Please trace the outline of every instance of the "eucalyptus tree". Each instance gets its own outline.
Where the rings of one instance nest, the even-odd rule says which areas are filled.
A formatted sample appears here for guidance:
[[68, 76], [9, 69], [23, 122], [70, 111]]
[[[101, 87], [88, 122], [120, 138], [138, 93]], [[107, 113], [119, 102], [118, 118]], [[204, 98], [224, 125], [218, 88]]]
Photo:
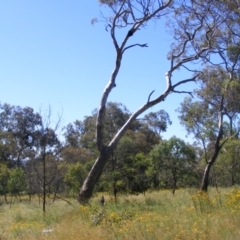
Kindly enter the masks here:
[[168, 140], [164, 140], [154, 147], [150, 154], [150, 156], [153, 166], [153, 180], [158, 182], [161, 187], [171, 188], [174, 195], [179, 183], [181, 182], [182, 186], [190, 186], [193, 184], [189, 180], [193, 175], [194, 170], [196, 163], [196, 154], [194, 149], [191, 145], [187, 144], [182, 140], [174, 136]]
[[8, 190], [11, 195], [16, 197], [19, 196], [19, 198], [21, 194], [26, 192], [27, 188], [26, 176], [24, 170], [20, 168], [15, 168], [10, 170], [10, 177], [8, 181]]
[[[238, 1], [212, 1], [209, 10], [209, 18], [213, 20], [218, 18], [222, 24], [216, 26], [215, 30], [216, 34], [211, 47], [212, 54], [204, 58], [205, 65], [197, 79], [199, 83], [199, 89], [195, 91], [198, 100], [194, 102], [188, 98], [182, 105], [180, 111], [180, 118], [182, 122], [186, 127], [188, 132], [193, 133], [195, 138], [201, 142], [204, 150], [204, 157], [206, 164], [202, 180], [201, 189], [207, 191], [209, 180], [210, 169], [215, 162], [221, 149], [229, 137], [238, 134], [236, 126], [234, 131], [233, 123], [238, 124], [238, 119], [240, 108], [239, 102], [240, 90], [239, 68], [240, 58], [239, 44], [240, 42], [240, 27], [239, 22], [240, 18], [239, 5]], [[228, 132], [224, 126], [226, 121], [229, 121], [230, 131]], [[200, 38], [208, 36], [208, 32], [204, 35], [200, 35]], [[210, 22], [208, 23], [212, 26], [215, 24]], [[201, 12], [205, 15], [205, 10]]]
[[191, 98], [186, 98], [179, 109], [181, 123], [185, 126], [188, 133], [193, 135], [201, 144], [203, 148], [206, 165], [202, 179], [201, 190], [207, 191], [209, 180], [210, 169], [215, 162], [224, 144], [225, 144], [229, 137], [234, 137], [238, 132], [238, 117], [240, 112], [240, 108], [239, 99], [240, 101], [239, 92], [235, 90], [240, 87], [238, 81], [230, 80], [228, 75], [224, 69], [218, 66], [219, 67], [207, 67], [198, 78], [200, 85], [199, 89], [194, 92], [198, 100], [193, 101]]
[[[109, 81], [104, 89], [97, 112], [96, 125], [96, 141], [99, 154], [81, 188], [79, 195], [79, 201], [87, 201], [91, 196], [95, 185], [102, 173], [104, 167], [121, 138], [129, 127], [140, 114], [157, 104], [165, 100], [170, 93], [188, 93], [190, 92], [180, 88], [184, 84], [196, 81], [197, 73], [187, 65], [199, 59], [207, 59], [214, 40], [217, 33], [216, 28], [221, 23], [219, 19], [213, 17], [209, 19], [211, 12], [209, 6], [213, 2], [209, 0], [205, 1], [179, 1], [169, 0], [165, 1], [153, 0], [142, 1], [118, 0], [101, 0], [100, 2], [109, 8], [110, 12], [110, 16], [102, 16], [105, 23], [105, 28], [110, 34], [116, 52], [115, 65]], [[152, 99], [153, 91], [148, 95], [147, 100], [139, 109], [132, 113], [122, 126], [110, 141], [106, 141], [105, 118], [106, 106], [110, 93], [116, 86], [117, 77], [126, 52], [136, 47], [146, 48], [148, 43], [129, 43], [129, 39], [133, 40], [138, 31], [146, 27], [152, 21], [161, 21], [168, 13], [171, 18], [170, 25], [168, 29], [172, 31], [174, 42], [168, 55], [168, 59], [170, 63], [169, 69], [166, 69], [166, 89], [163, 93]], [[187, 77], [183, 79], [177, 78], [173, 80], [173, 76], [176, 71], [182, 68], [192, 70], [193, 75]], [[118, 39], [118, 31], [123, 32], [123, 29], [127, 29], [122, 41]], [[201, 40], [198, 39], [201, 34]]]
[[239, 159], [240, 151], [240, 140], [238, 139], [230, 139], [223, 147], [219, 155], [218, 160], [215, 165], [214, 168], [215, 173], [216, 177], [216, 182], [220, 185], [226, 187], [232, 186], [240, 184], [240, 178], [239, 174], [240, 170], [240, 163]]
[[7, 194], [9, 191], [8, 186], [8, 182], [10, 178], [10, 171], [5, 164], [1, 163], [0, 164], [0, 195], [4, 195], [5, 201], [6, 203], [7, 201]]
[[32, 150], [36, 142], [36, 136], [38, 127], [42, 124], [41, 116], [37, 113], [35, 113], [33, 109], [29, 107], [23, 108], [19, 106], [12, 106], [8, 104], [0, 104], [0, 134], [1, 156], [1, 162], [9, 162], [13, 165], [20, 167], [22, 160], [28, 160], [32, 155]]
[[64, 182], [67, 186], [68, 192], [71, 194], [78, 194], [79, 188], [83, 182], [86, 172], [84, 167], [82, 163], [78, 162], [76, 163], [67, 165], [67, 171], [64, 177]]
[[128, 129], [123, 136], [119, 142], [117, 147], [113, 151], [111, 156], [103, 171], [103, 173], [99, 181], [100, 181], [101, 190], [110, 192], [114, 194], [116, 201], [117, 193], [122, 192], [128, 192], [132, 193], [143, 192], [150, 187], [150, 179], [148, 175], [148, 170], [150, 169], [151, 163], [148, 157], [149, 153], [153, 148], [157, 143], [158, 145], [160, 139], [158, 134], [156, 133], [149, 127], [145, 123], [140, 125], [139, 129]]
[[156, 112], [150, 112], [149, 114], [145, 115], [144, 120], [146, 120], [146, 124], [151, 127], [151, 129], [160, 136], [161, 133], [167, 131], [167, 127], [168, 123], [170, 126], [172, 123], [170, 119], [169, 115], [166, 111], [162, 110], [160, 110]]
[[87, 162], [89, 160], [94, 156], [93, 152], [95, 151], [94, 142], [94, 130], [93, 132], [94, 125], [93, 116], [88, 116], [90, 117], [85, 117], [83, 121], [78, 120], [74, 121], [76, 122], [70, 123], [64, 128], [65, 132], [64, 131], [65, 142], [63, 148], [61, 152], [61, 158], [68, 164], [75, 164], [79, 162], [83, 164]]

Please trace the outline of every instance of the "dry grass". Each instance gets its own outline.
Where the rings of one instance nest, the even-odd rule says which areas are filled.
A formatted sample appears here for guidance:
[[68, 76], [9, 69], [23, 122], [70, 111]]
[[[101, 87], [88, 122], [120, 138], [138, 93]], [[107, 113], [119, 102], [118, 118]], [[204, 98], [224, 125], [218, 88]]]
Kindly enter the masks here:
[[[150, 192], [145, 195], [131, 196], [123, 196], [119, 197], [118, 203], [114, 203], [112, 197], [106, 196], [106, 204], [103, 208], [99, 203], [99, 197], [93, 198], [90, 206], [79, 206], [76, 200], [71, 200], [72, 205], [60, 200], [54, 203], [49, 202], [45, 216], [44, 217], [36, 198], [30, 203], [25, 201], [20, 203], [16, 202], [10, 206], [9, 204], [3, 204], [0, 208], [0, 239], [69, 239], [89, 239], [93, 240], [131, 239], [137, 240], [146, 239], [162, 239], [166, 240], [181, 239], [212, 239], [240, 239], [240, 232], [239, 228], [240, 216], [240, 190], [224, 189], [220, 189], [220, 194], [214, 189], [210, 189], [209, 194], [202, 193], [192, 189], [181, 189], [173, 196], [170, 191], [166, 191]], [[52, 232], [44, 233], [43, 230], [52, 230]]]

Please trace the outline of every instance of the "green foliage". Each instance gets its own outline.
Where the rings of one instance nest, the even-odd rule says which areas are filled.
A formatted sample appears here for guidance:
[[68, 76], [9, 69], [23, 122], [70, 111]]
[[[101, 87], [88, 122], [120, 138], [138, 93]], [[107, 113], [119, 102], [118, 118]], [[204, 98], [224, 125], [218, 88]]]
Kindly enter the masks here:
[[70, 192], [75, 194], [76, 193], [80, 190], [79, 189], [83, 182], [84, 178], [86, 174], [84, 167], [81, 163], [77, 163], [75, 164], [70, 165], [69, 163], [67, 172], [64, 177], [64, 181], [69, 188]]
[[222, 149], [218, 157], [218, 160], [215, 165], [214, 168], [215, 175], [216, 181], [219, 185], [223, 186], [227, 186], [240, 185], [240, 178], [239, 174], [240, 170], [240, 162], [239, 158], [240, 152], [240, 140], [238, 139], [229, 139]]
[[141, 193], [146, 191], [150, 186], [150, 178], [148, 174], [151, 163], [144, 152], [138, 152], [138, 149], [145, 144], [145, 139], [139, 139], [141, 142], [135, 139], [136, 135], [126, 134], [129, 136], [124, 136], [121, 140], [116, 149], [111, 157], [109, 162], [106, 167], [103, 175], [100, 180], [99, 186], [99, 190], [103, 191], [107, 191], [115, 194], [119, 192]]
[[182, 125], [184, 125], [188, 133], [189, 134], [193, 134], [196, 140], [200, 142], [203, 148], [206, 148], [208, 144], [216, 139], [217, 133], [219, 130], [219, 120], [220, 108], [225, 109], [221, 113], [221, 117], [223, 117], [225, 122], [224, 125], [229, 124], [229, 130], [224, 132], [225, 135], [233, 135], [234, 131], [233, 126], [236, 121], [236, 117], [239, 113], [240, 106], [239, 105], [240, 100], [239, 96], [239, 79], [233, 74], [233, 79], [229, 78], [230, 74], [225, 69], [220, 66], [207, 66], [199, 77], [200, 87], [194, 91], [198, 99], [194, 101], [192, 98], [185, 98], [178, 112], [180, 113], [179, 117]]
[[174, 192], [176, 188], [180, 186], [190, 186], [193, 184], [190, 180], [189, 176], [194, 176], [193, 171], [194, 173], [194, 168], [196, 164], [196, 154], [192, 146], [188, 145], [183, 140], [173, 137], [168, 140], [164, 140], [158, 145], [154, 147], [150, 154], [150, 157], [152, 161], [152, 170], [153, 178], [152, 180], [155, 187], [159, 184], [161, 187], [172, 188]]
[[168, 123], [170, 126], [172, 123], [169, 116], [167, 112], [163, 110], [161, 110], [157, 112], [151, 112], [143, 118], [147, 120], [147, 124], [160, 136], [160, 133], [163, 132], [167, 131], [167, 127]]
[[3, 147], [4, 151], [3, 155], [1, 154], [4, 161], [12, 164], [14, 163], [20, 166], [20, 161], [29, 159], [32, 153], [32, 149], [35, 145], [37, 140], [38, 129], [42, 123], [42, 119], [40, 114], [34, 112], [32, 108], [28, 107], [22, 108], [18, 106], [12, 106], [8, 104], [0, 104], [0, 142]]
[[24, 171], [20, 168], [15, 168], [10, 171], [10, 179], [8, 181], [8, 187], [9, 193], [11, 193], [13, 195], [19, 195], [21, 193], [26, 191], [27, 190], [26, 177]]
[[[128, 165], [127, 163], [126, 172], [128, 172], [128, 185], [130, 192], [135, 193], [142, 193], [146, 191], [150, 186], [150, 178], [147, 174], [149, 169], [151, 165], [151, 161], [142, 153], [138, 153], [131, 159], [132, 158], [128, 159], [132, 162], [129, 164]], [[131, 167], [129, 168], [127, 170], [127, 167]]]
[[228, 54], [228, 56], [231, 62], [232, 61], [234, 63], [239, 61], [240, 59], [240, 48], [239, 44], [237, 45], [232, 45], [228, 46], [227, 52]]
[[89, 149], [78, 147], [65, 146], [62, 150], [61, 152], [61, 156], [66, 163], [74, 164], [75, 163], [79, 162], [83, 164], [87, 163], [90, 160], [95, 157], [95, 153], [93, 154]]
[[0, 195], [5, 195], [5, 197], [8, 192], [8, 183], [10, 176], [10, 174], [9, 170], [5, 164], [0, 164]]

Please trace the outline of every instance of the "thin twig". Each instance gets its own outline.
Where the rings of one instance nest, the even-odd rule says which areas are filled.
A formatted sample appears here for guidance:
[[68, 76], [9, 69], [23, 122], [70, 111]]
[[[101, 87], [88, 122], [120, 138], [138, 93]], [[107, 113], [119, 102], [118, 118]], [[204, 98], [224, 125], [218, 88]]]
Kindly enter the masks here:
[[144, 47], [148, 47], [147, 43], [145, 44], [136, 44], [130, 45], [124, 48], [122, 52], [123, 54], [124, 52], [124, 51], [130, 48], [137, 46]]
[[147, 103], [148, 102], [149, 103], [151, 95], [153, 94], [155, 90], [154, 90], [149, 94], [148, 99]]

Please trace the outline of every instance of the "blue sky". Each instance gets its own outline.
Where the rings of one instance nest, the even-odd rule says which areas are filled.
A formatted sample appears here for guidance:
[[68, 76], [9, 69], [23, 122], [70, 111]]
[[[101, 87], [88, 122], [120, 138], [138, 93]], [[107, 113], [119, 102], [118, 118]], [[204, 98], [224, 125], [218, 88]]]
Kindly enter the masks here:
[[[53, 118], [62, 112], [62, 126], [75, 121], [76, 119], [83, 120], [84, 116], [91, 115], [92, 110], [98, 107], [102, 93], [108, 81], [114, 66], [115, 58], [115, 51], [109, 34], [105, 29], [104, 23], [100, 22], [92, 26], [91, 19], [100, 16], [100, 10], [107, 12], [106, 8], [100, 7], [98, 1], [60, 0], [44, 0], [40, 1], [23, 0], [0, 1], [0, 81], [1, 89], [0, 102], [23, 107], [28, 106], [36, 110], [52, 107]], [[117, 81], [117, 86], [110, 96], [109, 101], [121, 102], [132, 112], [145, 103], [151, 90], [155, 90], [153, 98], [165, 90], [165, 73], [169, 68], [169, 62], [166, 57], [172, 38], [166, 34], [164, 27], [164, 20], [150, 25], [145, 29], [141, 29], [131, 38], [131, 43], [148, 43], [149, 48], [133, 48], [126, 52]], [[150, 110], [155, 111], [163, 109], [168, 112], [173, 123], [163, 135], [164, 139], [175, 135], [183, 139], [186, 134], [183, 127], [179, 125], [176, 110], [182, 100], [186, 95], [172, 94], [162, 103]], [[174, 78], [179, 81], [185, 76], [180, 72]], [[188, 83], [187, 90], [192, 89], [193, 85]], [[122, 35], [127, 29], [118, 34], [120, 41]]]

